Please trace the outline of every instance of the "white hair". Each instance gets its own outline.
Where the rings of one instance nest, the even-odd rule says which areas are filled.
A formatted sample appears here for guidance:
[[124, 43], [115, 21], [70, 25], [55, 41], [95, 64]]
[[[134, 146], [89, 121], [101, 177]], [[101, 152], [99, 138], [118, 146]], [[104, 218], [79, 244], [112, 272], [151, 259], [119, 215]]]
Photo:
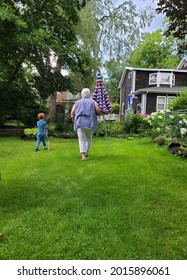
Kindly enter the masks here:
[[81, 92], [81, 94], [82, 98], [89, 97], [90, 97], [90, 89], [88, 88], [83, 88]]

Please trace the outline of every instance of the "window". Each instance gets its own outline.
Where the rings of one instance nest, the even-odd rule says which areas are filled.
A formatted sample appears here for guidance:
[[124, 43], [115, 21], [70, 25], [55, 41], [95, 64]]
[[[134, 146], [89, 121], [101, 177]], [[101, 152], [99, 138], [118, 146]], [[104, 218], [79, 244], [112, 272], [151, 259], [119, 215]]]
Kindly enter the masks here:
[[170, 77], [171, 77], [170, 73], [160, 73], [160, 79], [159, 83], [162, 84], [170, 84]]
[[150, 85], [155, 84], [157, 84], [157, 73], [152, 73], [154, 74], [150, 74], [149, 77], [149, 83]]
[[166, 97], [164, 96], [157, 96], [157, 101], [156, 110], [159, 111], [164, 111], [165, 109], [166, 101]]
[[128, 79], [132, 78], [132, 71], [128, 73]]
[[176, 85], [175, 84], [175, 76], [176, 75], [172, 74], [172, 86]]
[[164, 110], [168, 109], [168, 105], [171, 104], [176, 97], [174, 96], [168, 96], [170, 97], [162, 96], [157, 96], [157, 98], [156, 111], [166, 111]]
[[168, 85], [173, 86], [175, 85], [175, 75], [172, 73], [163, 72], [159, 72], [157, 73], [153, 73], [149, 74], [149, 84], [151, 85], [156, 84], [158, 87], [160, 84], [164, 84]]
[[176, 97], [174, 96], [170, 96], [172, 97], [168, 97], [167, 101], [167, 105], [170, 105]]

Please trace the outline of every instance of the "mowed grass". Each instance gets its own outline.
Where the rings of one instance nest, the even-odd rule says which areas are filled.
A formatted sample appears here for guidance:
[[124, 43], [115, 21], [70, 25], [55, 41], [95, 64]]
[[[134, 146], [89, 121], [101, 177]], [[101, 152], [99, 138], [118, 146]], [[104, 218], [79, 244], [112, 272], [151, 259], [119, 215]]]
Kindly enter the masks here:
[[11, 259], [44, 260], [89, 260], [150, 259], [171, 260], [176, 259], [183, 260], [187, 259], [187, 159], [177, 157], [169, 153], [165, 147], [161, 148], [154, 145], [150, 139], [129, 140], [112, 138], [108, 139], [110, 154], [107, 147], [105, 138], [94, 138], [91, 153], [87, 162], [81, 162], [77, 139], [50, 139], [50, 151], [35, 152], [35, 142], [22, 140], [17, 138], [0, 138], [0, 166], [1, 170], [0, 191], [0, 233], [4, 234], [0, 244], [0, 259], [5, 260]]

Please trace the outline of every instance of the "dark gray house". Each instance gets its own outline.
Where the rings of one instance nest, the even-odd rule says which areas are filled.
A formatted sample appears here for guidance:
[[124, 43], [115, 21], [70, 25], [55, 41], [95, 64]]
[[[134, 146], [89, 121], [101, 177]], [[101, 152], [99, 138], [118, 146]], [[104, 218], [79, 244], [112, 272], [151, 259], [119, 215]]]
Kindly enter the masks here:
[[133, 113], [150, 114], [156, 111], [163, 111], [167, 109], [168, 105], [187, 85], [187, 57], [184, 57], [181, 61], [177, 69], [152, 69], [140, 68], [126, 67], [122, 75], [119, 86], [120, 90], [120, 115], [121, 117], [127, 113], [130, 109]]

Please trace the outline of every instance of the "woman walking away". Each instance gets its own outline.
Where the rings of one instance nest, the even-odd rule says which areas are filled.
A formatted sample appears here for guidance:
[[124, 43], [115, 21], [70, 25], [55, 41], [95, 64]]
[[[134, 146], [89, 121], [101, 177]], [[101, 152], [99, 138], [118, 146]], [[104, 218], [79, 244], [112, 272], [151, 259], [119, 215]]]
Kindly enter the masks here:
[[36, 152], [39, 151], [39, 147], [41, 142], [43, 143], [44, 150], [48, 149], [47, 148], [46, 145], [46, 141], [47, 133], [46, 126], [45, 115], [44, 113], [39, 113], [38, 116], [37, 127], [38, 128], [37, 137], [36, 147], [35, 150]]
[[93, 100], [90, 97], [90, 90], [87, 88], [83, 88], [81, 92], [81, 99], [75, 102], [75, 103], [72, 108], [71, 113], [71, 117], [74, 122], [74, 130], [77, 131], [79, 146], [80, 152], [82, 156], [82, 160], [84, 161], [87, 159], [88, 153], [91, 147], [93, 134], [96, 129], [97, 131], [97, 114], [102, 114], [98, 104]]

